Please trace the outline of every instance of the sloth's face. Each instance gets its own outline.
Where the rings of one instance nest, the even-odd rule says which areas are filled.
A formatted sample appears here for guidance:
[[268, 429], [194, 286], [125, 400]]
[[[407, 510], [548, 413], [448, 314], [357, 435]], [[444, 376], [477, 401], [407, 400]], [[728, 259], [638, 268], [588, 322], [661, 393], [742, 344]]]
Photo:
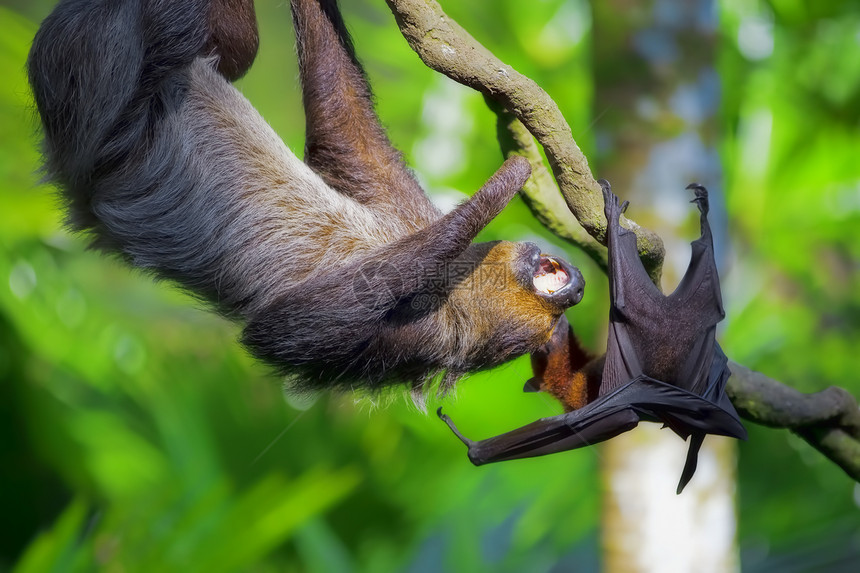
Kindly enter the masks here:
[[516, 244], [518, 251], [526, 251], [520, 255], [521, 264], [525, 269], [519, 282], [525, 282], [528, 287], [529, 278], [535, 294], [553, 305], [564, 309], [578, 304], [582, 299], [584, 291], [584, 280], [579, 269], [560, 258], [542, 253], [537, 245], [530, 243]]
[[487, 363], [497, 363], [519, 354], [532, 351], [548, 340], [553, 328], [564, 310], [580, 302], [583, 296], [584, 280], [579, 270], [561, 258], [545, 254], [533, 243], [499, 242], [473, 244], [454, 263], [454, 268], [449, 270], [447, 278], [450, 284], [457, 263], [472, 271], [466, 276], [460, 277], [456, 287], [451, 289], [448, 301], [459, 320], [459, 331], [465, 346], [486, 351], [494, 349], [493, 356], [485, 356]]
[[579, 269], [559, 257], [542, 253], [539, 247], [533, 243], [517, 243], [500, 241], [496, 242], [474, 244], [459, 258], [453, 262], [454, 267], [462, 262], [466, 268], [472, 267], [472, 273], [457, 286], [458, 290], [465, 289], [479, 300], [499, 298], [514, 309], [539, 308], [557, 315], [580, 302], [584, 291], [584, 280]]

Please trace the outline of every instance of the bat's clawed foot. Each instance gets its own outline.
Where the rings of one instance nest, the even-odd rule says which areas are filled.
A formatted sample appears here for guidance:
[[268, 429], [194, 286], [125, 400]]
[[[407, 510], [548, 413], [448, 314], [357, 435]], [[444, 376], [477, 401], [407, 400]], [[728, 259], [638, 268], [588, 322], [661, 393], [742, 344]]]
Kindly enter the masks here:
[[619, 198], [612, 192], [610, 183], [603, 178], [598, 181], [602, 189], [604, 201], [604, 211], [609, 225], [618, 223], [620, 215], [624, 213], [629, 205], [628, 201], [619, 204]]
[[707, 215], [709, 210], [708, 191], [703, 185], [694, 182], [689, 184], [686, 188], [688, 190], [694, 190], [695, 194], [695, 198], [691, 200], [692, 203], [696, 203], [698, 208], [702, 214]]
[[601, 179], [597, 183], [601, 186], [604, 202], [604, 211], [608, 222], [611, 221], [612, 211], [612, 204], [617, 205], [618, 199], [612, 191], [610, 183], [606, 179]]
[[470, 440], [461, 434], [449, 416], [448, 416], [442, 412], [442, 407], [437, 408], [437, 414], [440, 419], [445, 422], [454, 434], [467, 446], [471, 446], [474, 442]]

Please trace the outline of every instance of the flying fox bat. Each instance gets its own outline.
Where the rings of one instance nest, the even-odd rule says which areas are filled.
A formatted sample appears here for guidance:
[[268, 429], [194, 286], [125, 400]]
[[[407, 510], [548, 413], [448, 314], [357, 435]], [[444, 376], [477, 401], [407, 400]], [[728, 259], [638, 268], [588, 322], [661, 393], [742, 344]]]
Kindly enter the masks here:
[[579, 348], [568, 323], [561, 322], [544, 348], [532, 356], [536, 376], [526, 385], [550, 392], [563, 403], [568, 413], [541, 419], [512, 431], [480, 441], [471, 441], [462, 435], [447, 415], [437, 413], [467, 446], [470, 460], [476, 465], [559, 452], [601, 442], [636, 427], [640, 421], [662, 422], [682, 438], [692, 438], [677, 490], [679, 494], [695, 473], [698, 452], [706, 433], [746, 439], [746, 432], [724, 390], [730, 374], [725, 355], [715, 339], [716, 324], [725, 318], [713, 250], [713, 241], [708, 219], [708, 194], [703, 185], [691, 184], [701, 216], [701, 237], [692, 242], [692, 257], [687, 272], [676, 290], [666, 297], [652, 282], [638, 258], [635, 233], [621, 227], [618, 219], [629, 203], [620, 204], [607, 182], [601, 181], [608, 224], [610, 323], [606, 356], [591, 361]]

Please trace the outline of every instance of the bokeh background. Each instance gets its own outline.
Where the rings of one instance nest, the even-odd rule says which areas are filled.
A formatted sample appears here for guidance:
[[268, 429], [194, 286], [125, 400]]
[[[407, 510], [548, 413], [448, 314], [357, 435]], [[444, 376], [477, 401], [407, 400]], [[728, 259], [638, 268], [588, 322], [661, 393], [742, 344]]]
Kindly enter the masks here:
[[[186, 294], [87, 249], [84, 238], [66, 233], [51, 187], [39, 183], [38, 127], [26, 85], [24, 61], [39, 21], [51, 10], [52, 0], [1, 0], [0, 5], [0, 571], [592, 571], [600, 567], [600, 448], [475, 469], [460, 445], [434, 415], [421, 414], [400, 391], [377, 397], [323, 395], [301, 400], [283, 394], [279, 380], [249, 358], [236, 342], [238, 327], [214, 316]], [[727, 233], [721, 245], [727, 319], [720, 337], [729, 357], [807, 392], [838, 384], [860, 396], [860, 3], [853, 0], [724, 1], [706, 4], [715, 29], [714, 91], [720, 94], [715, 133]], [[749, 425], [750, 439], [738, 447], [738, 539], [744, 571], [860, 571], [860, 490], [852, 480], [790, 433]], [[449, 207], [480, 186], [500, 163], [494, 118], [480, 96], [426, 69], [403, 41], [383, 0], [342, 0], [343, 10], [373, 85], [380, 115], [394, 141], [438, 204]], [[583, 0], [443, 2], [449, 14], [507, 63], [537, 81], [558, 102], [597, 174], [614, 159], [613, 138], [625, 125], [607, 119], [649, 113], [597, 98], [608, 70], [624, 75], [626, 65], [606, 49], [614, 19]], [[259, 1], [262, 52], [240, 88], [297, 154], [303, 147], [303, 120], [287, 3]], [[489, 436], [559, 411], [545, 396], [520, 392], [531, 371], [526, 358], [467, 379], [443, 405], [470, 436]], [[588, 285], [586, 299], [568, 314], [586, 344], [597, 351], [605, 343], [606, 279], [586, 257], [543, 231], [517, 197], [481, 238], [532, 239], [582, 266]], [[687, 241], [695, 235], [695, 218], [685, 212], [677, 222]], [[639, 194], [633, 215], [646, 220], [650, 199]], [[604, 31], [602, 49], [595, 49], [595, 29]], [[667, 2], [653, 2], [655, 19]]]

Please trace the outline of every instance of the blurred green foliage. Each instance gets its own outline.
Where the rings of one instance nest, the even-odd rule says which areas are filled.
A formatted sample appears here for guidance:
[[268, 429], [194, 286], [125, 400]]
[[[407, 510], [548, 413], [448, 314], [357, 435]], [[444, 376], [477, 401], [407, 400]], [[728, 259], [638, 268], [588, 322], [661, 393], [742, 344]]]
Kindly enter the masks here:
[[[38, 184], [38, 123], [31, 108], [23, 65], [37, 23], [53, 2], [8, 0], [0, 11], [0, 389], [0, 570], [31, 571], [481, 571], [595, 570], [599, 506], [596, 449], [474, 469], [436, 416], [420, 415], [399, 392], [377, 398], [323, 395], [303, 402], [282, 394], [277, 380], [247, 357], [235, 341], [238, 330], [174, 288], [85, 249], [85, 239], [64, 232], [50, 187]], [[734, 259], [724, 281], [729, 321], [722, 340], [730, 357], [808, 392], [838, 383], [860, 396], [860, 247], [856, 241], [860, 220], [860, 9], [855, 1], [725, 2], [720, 3], [724, 159]], [[342, 2], [375, 91], [380, 115], [420, 178], [440, 202], [452, 202], [480, 186], [500, 162], [493, 121], [480, 96], [435, 75], [408, 49], [382, 1]], [[753, 428], [740, 456], [740, 532], [745, 569], [759, 570], [775, 563], [827, 563], [858, 556], [858, 488], [838, 469], [786, 432]], [[561, 106], [581, 147], [589, 154], [592, 86], [589, 48], [590, 12], [582, 0], [502, 1], [493, 3], [447, 2], [449, 13], [503, 60], [539, 82]], [[288, 12], [284, 3], [258, 3], [263, 50], [240, 88], [294, 150], [303, 146], [303, 120]], [[558, 411], [545, 397], [519, 392], [530, 370], [526, 359], [468, 379], [445, 406], [474, 435], [491, 435]], [[604, 337], [606, 279], [575, 251], [569, 257], [584, 267], [589, 295], [570, 315], [584, 341], [598, 350]], [[484, 238], [534, 239], [560, 252], [566, 248], [540, 229], [517, 199], [484, 233]]]
[[[726, 41], [719, 65], [723, 82], [725, 120], [723, 146], [731, 229], [735, 239], [735, 266], [727, 278], [729, 324], [723, 340], [727, 353], [737, 361], [809, 393], [836, 384], [847, 388], [857, 397], [860, 393], [860, 241], [860, 5], [856, 2], [747, 2], [732, 0], [721, 4], [721, 19]], [[786, 551], [797, 562], [814, 555], [843, 556], [850, 544], [857, 559], [860, 489], [795, 436], [753, 427], [740, 459], [740, 532], [752, 554], [767, 548]]]

